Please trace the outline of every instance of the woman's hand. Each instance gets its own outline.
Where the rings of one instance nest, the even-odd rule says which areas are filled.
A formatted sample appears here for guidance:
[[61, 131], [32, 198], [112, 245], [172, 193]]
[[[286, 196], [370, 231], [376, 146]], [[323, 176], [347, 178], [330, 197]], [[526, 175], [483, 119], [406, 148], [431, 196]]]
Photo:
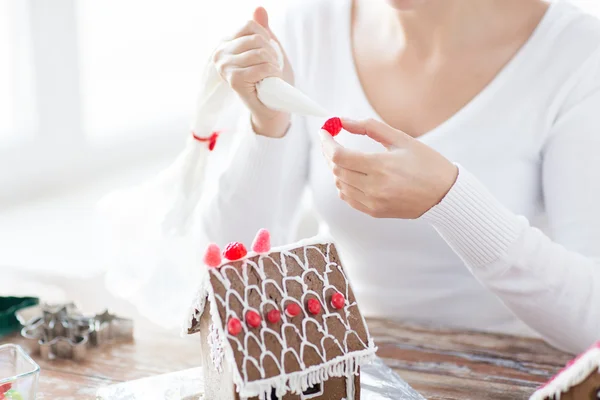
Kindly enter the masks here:
[[254, 11], [254, 19], [250, 21], [229, 40], [222, 43], [214, 54], [213, 60], [220, 74], [238, 94], [242, 100], [251, 111], [253, 127], [257, 134], [272, 137], [281, 137], [285, 135], [290, 121], [289, 114], [272, 110], [263, 105], [257, 97], [256, 84], [265, 78], [275, 76], [283, 78], [289, 83], [293, 84], [293, 73], [288, 60], [284, 53], [284, 68], [282, 72], [279, 68], [277, 54], [270, 42], [271, 38], [277, 41], [268, 24], [268, 16], [265, 8], [259, 7]]
[[364, 121], [342, 120], [342, 127], [350, 133], [368, 136], [386, 147], [388, 152], [368, 154], [347, 149], [340, 145], [325, 131], [321, 131], [323, 151], [332, 169], [340, 198], [356, 209], [377, 218], [391, 218], [416, 219], [440, 202], [455, 182], [458, 172], [457, 167], [433, 149], [404, 133], [376, 120], [369, 119]]

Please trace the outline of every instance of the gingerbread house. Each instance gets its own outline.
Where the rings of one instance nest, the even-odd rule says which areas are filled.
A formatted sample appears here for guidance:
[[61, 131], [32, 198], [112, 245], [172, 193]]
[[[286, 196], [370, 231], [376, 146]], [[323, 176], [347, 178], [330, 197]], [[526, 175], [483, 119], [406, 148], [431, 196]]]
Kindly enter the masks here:
[[598, 342], [587, 351], [570, 362], [556, 375], [547, 383], [536, 391], [530, 398], [530, 400], [596, 400], [600, 399], [600, 342]]
[[188, 316], [187, 334], [200, 333], [205, 387], [205, 400], [303, 400], [308, 399], [351, 400], [360, 399], [360, 366], [372, 359], [376, 349], [340, 261], [335, 245], [331, 241], [315, 238], [271, 250], [268, 232], [261, 230], [248, 253], [241, 243], [233, 243], [227, 246], [221, 259], [219, 249], [214, 245], [210, 245], [205, 256], [206, 275]]

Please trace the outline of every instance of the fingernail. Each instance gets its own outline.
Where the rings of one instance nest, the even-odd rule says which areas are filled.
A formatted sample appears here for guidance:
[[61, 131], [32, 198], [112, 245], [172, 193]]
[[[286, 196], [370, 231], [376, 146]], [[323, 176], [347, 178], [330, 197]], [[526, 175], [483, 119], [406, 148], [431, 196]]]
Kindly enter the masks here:
[[319, 134], [321, 141], [325, 141], [329, 136], [330, 138], [330, 134], [326, 131], [322, 129], [320, 131], [319, 129]]

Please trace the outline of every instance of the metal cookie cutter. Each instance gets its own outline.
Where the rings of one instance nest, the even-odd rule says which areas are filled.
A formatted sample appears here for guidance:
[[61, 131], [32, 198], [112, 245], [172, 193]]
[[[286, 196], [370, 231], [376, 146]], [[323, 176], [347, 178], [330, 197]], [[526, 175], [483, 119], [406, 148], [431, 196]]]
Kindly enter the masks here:
[[107, 311], [93, 316], [83, 316], [73, 303], [58, 305], [51, 305], [45, 304], [21, 310], [16, 316], [24, 326], [21, 332], [23, 337], [34, 340], [41, 356], [46, 359], [63, 358], [78, 360], [83, 360], [86, 356], [88, 347], [95, 347], [118, 341], [131, 341], [133, 337], [133, 320], [121, 318], [111, 314]]

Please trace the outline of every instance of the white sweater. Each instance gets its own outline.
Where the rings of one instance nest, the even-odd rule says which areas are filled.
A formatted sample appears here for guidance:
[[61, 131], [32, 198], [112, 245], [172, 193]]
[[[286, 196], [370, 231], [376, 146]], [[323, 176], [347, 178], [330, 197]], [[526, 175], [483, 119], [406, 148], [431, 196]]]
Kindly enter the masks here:
[[[258, 228], [265, 227], [271, 231], [275, 245], [290, 241], [302, 192], [307, 187], [311, 190], [316, 209], [340, 248], [342, 258], [364, 314], [371, 316], [512, 333], [537, 333], [557, 347], [578, 353], [600, 337], [600, 22], [566, 3], [554, 3], [524, 47], [483, 91], [448, 120], [418, 139], [461, 166], [458, 180], [442, 202], [417, 220], [375, 219], [354, 210], [338, 198], [331, 173], [322, 155], [318, 134], [322, 119], [293, 116], [290, 132], [281, 140], [256, 136], [246, 122], [231, 163], [219, 180], [219, 190], [201, 216], [210, 239], [222, 244], [233, 240], [250, 243]], [[297, 87], [338, 115], [357, 119], [378, 116], [368, 102], [357, 77], [350, 48], [350, 0], [306, 0], [292, 9], [278, 34], [295, 70]], [[380, 151], [380, 146], [368, 138], [342, 133], [335, 138], [345, 147], [367, 151]]]

